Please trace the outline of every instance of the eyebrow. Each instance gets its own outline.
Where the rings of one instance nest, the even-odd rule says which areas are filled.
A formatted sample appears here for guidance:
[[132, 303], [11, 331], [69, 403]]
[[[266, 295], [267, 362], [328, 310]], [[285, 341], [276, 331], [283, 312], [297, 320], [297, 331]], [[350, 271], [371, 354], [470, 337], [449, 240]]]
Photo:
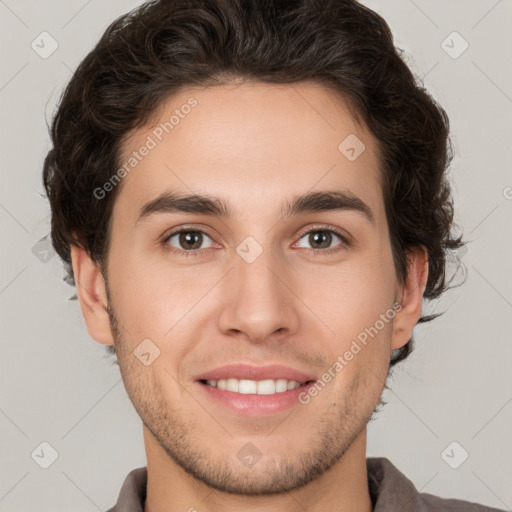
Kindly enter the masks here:
[[[141, 209], [135, 223], [136, 224], [156, 214], [173, 213], [187, 213], [208, 215], [226, 218], [235, 217], [235, 212], [228, 202], [220, 198], [204, 195], [182, 195], [170, 192], [164, 192], [156, 198], [146, 203]], [[280, 210], [283, 217], [323, 211], [354, 211], [360, 213], [370, 222], [374, 223], [374, 216], [370, 208], [360, 198], [349, 192], [333, 191], [316, 191], [293, 197], [291, 201], [286, 201]]]

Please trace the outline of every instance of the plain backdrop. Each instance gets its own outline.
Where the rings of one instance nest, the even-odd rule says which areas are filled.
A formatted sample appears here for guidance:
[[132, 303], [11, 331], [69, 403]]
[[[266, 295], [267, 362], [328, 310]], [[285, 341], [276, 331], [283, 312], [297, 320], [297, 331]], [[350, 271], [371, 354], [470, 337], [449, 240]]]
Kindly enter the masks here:
[[[512, 184], [511, 165], [512, 73], [510, 63], [512, 4], [511, 0], [367, 0], [363, 2], [384, 16], [393, 30], [397, 46], [405, 50], [407, 62], [450, 116], [455, 153], [451, 174], [459, 225], [470, 242], [463, 258], [467, 281], [424, 311], [446, 311], [441, 318], [415, 329], [416, 347], [413, 355], [393, 372], [385, 398], [388, 403], [369, 425], [368, 456], [387, 456], [422, 492], [474, 501], [509, 510], [512, 505], [511, 371], [512, 267]], [[0, 425], [0, 510], [5, 512], [73, 510], [79, 512], [105, 510], [114, 504], [128, 471], [146, 464], [141, 422], [125, 393], [118, 368], [105, 356], [104, 348], [88, 336], [78, 302], [69, 300], [76, 290], [65, 283], [62, 263], [48, 244], [50, 209], [43, 195], [41, 172], [43, 159], [50, 147], [47, 129], [58, 98], [75, 69], [113, 19], [142, 3], [135, 0], [0, 0], [0, 36], [1, 174], [0, 197], [1, 246], [0, 294], [1, 314]], [[45, 51], [55, 51], [47, 57], [34, 43], [45, 37]]]

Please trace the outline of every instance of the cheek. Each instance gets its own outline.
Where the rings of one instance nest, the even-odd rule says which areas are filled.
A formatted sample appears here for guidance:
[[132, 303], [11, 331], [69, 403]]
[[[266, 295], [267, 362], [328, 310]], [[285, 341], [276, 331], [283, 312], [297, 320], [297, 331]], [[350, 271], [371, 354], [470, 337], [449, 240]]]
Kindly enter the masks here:
[[311, 309], [317, 313], [323, 325], [328, 327], [328, 331], [317, 322], [317, 327], [326, 332], [325, 347], [329, 354], [330, 364], [339, 361], [348, 380], [355, 376], [360, 369], [369, 369], [381, 379], [385, 378], [391, 350], [392, 327], [396, 312], [395, 302], [396, 280], [390, 256], [382, 257], [367, 255], [353, 260], [350, 265], [331, 268], [329, 272], [309, 279], [310, 285], [302, 289], [303, 297], [308, 297], [304, 301], [311, 305]]
[[306, 279], [301, 292], [302, 296], [320, 316], [332, 329], [336, 333], [343, 333], [343, 337], [356, 335], [360, 331], [374, 324], [381, 314], [385, 314], [387, 310], [393, 306], [396, 289], [396, 278], [390, 257], [385, 259], [369, 254], [355, 257], [345, 264], [320, 271], [312, 270], [308, 273], [303, 273], [301, 279]]
[[123, 268], [120, 264], [119, 271], [114, 284], [116, 292], [113, 300], [133, 343], [146, 338], [152, 339], [163, 350], [171, 339], [173, 350], [179, 350], [179, 339], [186, 339], [186, 332], [194, 318], [206, 316], [209, 302], [205, 294], [214, 289], [219, 277], [211, 267], [171, 268], [160, 261], [152, 263], [147, 258], [125, 257]]
[[329, 359], [327, 372], [336, 376], [333, 391], [336, 395], [354, 394], [356, 403], [368, 401], [373, 402], [381, 393], [387, 377], [391, 352], [391, 335], [394, 310], [378, 308], [367, 303], [364, 309], [356, 310], [344, 316], [345, 321], [340, 320], [336, 326], [336, 338], [328, 345]]

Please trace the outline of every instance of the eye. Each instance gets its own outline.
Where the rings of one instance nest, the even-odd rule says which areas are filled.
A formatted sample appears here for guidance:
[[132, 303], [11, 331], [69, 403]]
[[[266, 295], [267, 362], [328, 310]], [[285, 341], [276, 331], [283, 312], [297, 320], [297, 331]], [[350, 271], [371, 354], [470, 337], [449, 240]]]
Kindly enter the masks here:
[[184, 256], [193, 256], [202, 250], [209, 248], [204, 246], [205, 237], [211, 240], [211, 239], [207, 233], [201, 230], [193, 229], [188, 229], [181, 229], [172, 233], [163, 240], [163, 244], [171, 247], [172, 252], [178, 252], [185, 253]]
[[[188, 228], [181, 228], [168, 235], [162, 242], [165, 247], [172, 252], [185, 257], [202, 255], [202, 251], [212, 247], [212, 244], [208, 245], [206, 238], [213, 242], [212, 238], [203, 230]], [[334, 253], [342, 250], [351, 244], [344, 235], [336, 230], [328, 227], [321, 226], [316, 228], [302, 233], [299, 241], [295, 245], [299, 244], [303, 238], [312, 246], [304, 249], [311, 251], [317, 255], [324, 255]], [[336, 237], [340, 242], [332, 248], [331, 244], [336, 241]]]
[[[349, 243], [346, 237], [338, 231], [331, 228], [323, 227], [319, 227], [308, 231], [301, 235], [300, 240], [305, 239], [312, 246], [309, 248], [305, 248], [316, 252], [320, 251], [323, 254], [328, 254], [342, 250], [345, 247], [349, 245]], [[337, 238], [342, 242], [331, 249], [331, 244]]]

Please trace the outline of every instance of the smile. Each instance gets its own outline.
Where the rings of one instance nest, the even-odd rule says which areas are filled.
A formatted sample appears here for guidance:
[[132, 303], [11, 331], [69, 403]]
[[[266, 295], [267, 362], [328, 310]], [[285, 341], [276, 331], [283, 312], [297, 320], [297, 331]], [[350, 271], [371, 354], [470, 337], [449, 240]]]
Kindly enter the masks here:
[[241, 394], [247, 394], [270, 395], [278, 393], [282, 393], [299, 388], [303, 384], [294, 380], [280, 379], [270, 379], [258, 381], [253, 380], [229, 378], [230, 379], [210, 380], [204, 380], [202, 382], [212, 387]]

